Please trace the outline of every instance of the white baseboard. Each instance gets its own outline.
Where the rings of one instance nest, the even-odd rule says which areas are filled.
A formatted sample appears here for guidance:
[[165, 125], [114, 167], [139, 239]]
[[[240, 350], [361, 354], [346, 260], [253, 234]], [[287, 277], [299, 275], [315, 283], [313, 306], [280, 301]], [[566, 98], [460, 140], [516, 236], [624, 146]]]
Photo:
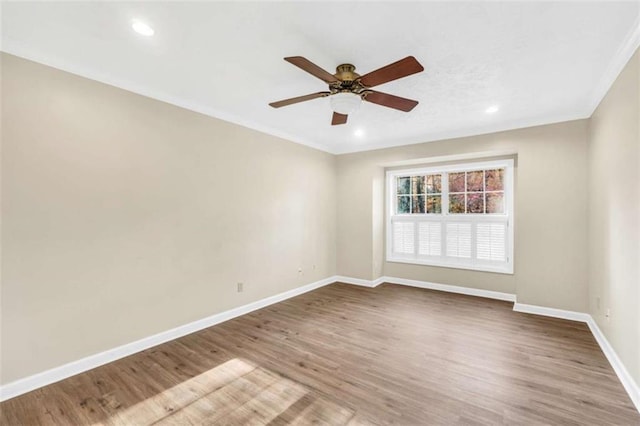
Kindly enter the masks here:
[[384, 282], [442, 291], [514, 302], [513, 310], [517, 312], [539, 315], [575, 321], [583, 322], [587, 324], [599, 345], [637, 409], [640, 413], [640, 388], [629, 373], [591, 315], [586, 313], [519, 303], [517, 303], [515, 294], [506, 293], [449, 285], [392, 277], [381, 277], [375, 280], [368, 280], [339, 276], [335, 280], [345, 283], [368, 287], [375, 287]]
[[513, 310], [517, 312], [526, 313], [545, 316], [569, 320], [575, 321], [586, 322], [590, 319], [590, 315], [586, 313], [564, 310], [520, 303], [515, 302]]
[[18, 380], [4, 385], [0, 386], [0, 401], [6, 400], [92, 369], [155, 346], [201, 330], [245, 314], [313, 290], [338, 281], [337, 277], [333, 276], [328, 278], [272, 296], [183, 325], [139, 340], [96, 354]]
[[364, 279], [354, 278], [343, 276], [336, 276], [335, 278], [337, 282], [340, 282], [348, 284], [366, 287], [375, 287], [380, 283], [376, 284], [374, 280], [368, 280]]
[[373, 288], [385, 282], [386, 277], [380, 277], [375, 280], [369, 280], [349, 277], [343, 276], [335, 276], [336, 281], [339, 282], [355, 285]]
[[375, 287], [383, 283], [388, 283], [441, 291], [487, 298], [515, 302], [516, 298], [515, 294], [499, 292], [487, 290], [465, 287], [443, 284], [393, 277], [384, 276], [380, 277], [375, 280], [370, 280], [341, 276], [337, 276], [336, 280], [340, 282], [367, 287]]
[[591, 315], [586, 313], [558, 309], [519, 303], [515, 303], [513, 310], [519, 312], [577, 321], [586, 323], [600, 347], [628, 394], [636, 408], [640, 413], [640, 388], [628, 371], [604, 335]]
[[444, 284], [421, 281], [400, 278], [392, 277], [382, 277], [382, 282], [386, 282], [394, 284], [409, 286], [440, 291], [486, 298], [515, 302], [516, 298], [515, 294], [466, 287]]
[[587, 324], [603, 352], [614, 370], [638, 411], [640, 412], [640, 386], [635, 381], [626, 368], [598, 326], [593, 317], [589, 315], [589, 318]]
[[[339, 282], [373, 288], [385, 282], [402, 285], [475, 296], [515, 302], [516, 296], [513, 294], [449, 285], [391, 277], [381, 277], [375, 280], [368, 280], [339, 276], [334, 276], [245, 305], [163, 332], [76, 361], [0, 386], [0, 401], [6, 400], [130, 355], [209, 327], [335, 282]], [[514, 311], [584, 322], [588, 325], [595, 338], [639, 412], [640, 412], [640, 389], [590, 314], [518, 303], [514, 303]]]

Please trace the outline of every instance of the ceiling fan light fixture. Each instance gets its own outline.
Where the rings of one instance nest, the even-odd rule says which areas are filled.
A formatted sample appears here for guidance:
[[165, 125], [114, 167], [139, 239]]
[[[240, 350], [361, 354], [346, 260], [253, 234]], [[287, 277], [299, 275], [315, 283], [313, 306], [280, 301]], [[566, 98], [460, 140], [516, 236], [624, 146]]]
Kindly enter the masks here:
[[333, 111], [340, 114], [348, 115], [356, 111], [359, 107], [362, 102], [362, 99], [360, 95], [348, 92], [341, 92], [330, 96], [330, 104]]
[[371, 87], [402, 78], [425, 70], [414, 57], [410, 56], [361, 76], [355, 72], [355, 66], [351, 64], [344, 64], [338, 65], [336, 74], [331, 74], [302, 56], [291, 56], [283, 59], [328, 84], [329, 91], [318, 92], [269, 103], [271, 107], [278, 108], [323, 97], [329, 97], [329, 103], [333, 113], [331, 119], [331, 126], [346, 124], [350, 114], [356, 111], [363, 101], [405, 112], [409, 112], [418, 105], [418, 101], [372, 90]]

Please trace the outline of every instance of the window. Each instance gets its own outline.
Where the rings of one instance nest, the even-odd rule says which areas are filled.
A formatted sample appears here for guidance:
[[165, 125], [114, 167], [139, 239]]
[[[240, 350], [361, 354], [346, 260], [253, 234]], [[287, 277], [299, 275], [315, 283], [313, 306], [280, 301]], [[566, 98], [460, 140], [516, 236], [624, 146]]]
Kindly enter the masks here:
[[513, 159], [404, 170], [387, 171], [388, 202], [387, 227], [387, 260], [391, 261], [507, 273], [513, 273], [513, 228], [511, 224], [513, 213]]

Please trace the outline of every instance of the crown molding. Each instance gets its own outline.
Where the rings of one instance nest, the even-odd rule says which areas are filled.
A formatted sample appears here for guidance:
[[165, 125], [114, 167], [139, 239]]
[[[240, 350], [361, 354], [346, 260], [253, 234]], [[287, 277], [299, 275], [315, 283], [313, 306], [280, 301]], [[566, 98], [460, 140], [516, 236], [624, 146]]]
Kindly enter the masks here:
[[487, 135], [541, 126], [545, 126], [579, 120], [587, 119], [591, 116], [581, 112], [575, 113], [553, 114], [532, 118], [523, 118], [499, 124], [487, 126], [473, 127], [448, 131], [396, 139], [392, 143], [373, 144], [365, 146], [359, 146], [347, 147], [347, 149], [334, 149], [332, 153], [336, 155], [343, 155], [378, 150], [397, 148], [425, 143], [442, 141]]
[[115, 87], [129, 92], [228, 122], [318, 150], [335, 155], [339, 155], [405, 146], [457, 138], [477, 136], [580, 119], [588, 118], [588, 115], [572, 113], [568, 114], [554, 114], [532, 118], [526, 118], [489, 126], [473, 127], [442, 132], [421, 134], [394, 140], [390, 142], [360, 146], [352, 146], [340, 145], [329, 147], [293, 135], [211, 107], [171, 95], [146, 88], [137, 84], [102, 73], [98, 71], [70, 63], [42, 52], [37, 52], [13, 40], [5, 38], [1, 40], [0, 51], [34, 62], [82, 77]]
[[394, 141], [361, 146], [352, 146], [340, 145], [329, 147], [269, 126], [192, 101], [150, 89], [131, 82], [101, 73], [97, 71], [66, 62], [44, 52], [38, 52], [8, 38], [2, 39], [0, 51], [106, 84], [140, 95], [235, 124], [335, 155], [355, 153], [451, 139], [477, 136], [589, 118], [607, 93], [624, 67], [640, 45], [640, 15], [639, 15], [596, 86], [592, 91], [586, 104], [577, 111], [562, 113], [553, 113], [536, 117], [525, 117], [507, 122], [488, 126], [478, 126], [435, 133], [425, 133], [392, 140]]
[[640, 12], [630, 31], [615, 54], [606, 71], [601, 77], [599, 82], [592, 92], [589, 103], [586, 108], [585, 113], [588, 117], [591, 117], [614, 83], [617, 78], [640, 45]]
[[292, 142], [303, 145], [325, 152], [336, 154], [324, 146], [277, 129], [257, 123], [255, 121], [222, 111], [218, 109], [185, 99], [147, 88], [140, 85], [87, 68], [70, 63], [41, 52], [36, 52], [10, 39], [1, 39], [0, 51], [34, 62], [41, 64], [88, 79], [112, 86], [116, 88], [179, 107], [188, 110], [254, 130]]

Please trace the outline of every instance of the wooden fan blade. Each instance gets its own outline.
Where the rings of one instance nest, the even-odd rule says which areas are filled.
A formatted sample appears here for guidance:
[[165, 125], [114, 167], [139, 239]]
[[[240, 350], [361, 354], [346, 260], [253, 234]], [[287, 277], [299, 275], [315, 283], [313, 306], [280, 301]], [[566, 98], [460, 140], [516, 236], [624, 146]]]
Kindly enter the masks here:
[[327, 97], [331, 92], [318, 92], [312, 94], [296, 97], [275, 102], [270, 103], [269, 105], [274, 108], [278, 108], [289, 105], [310, 100], [321, 97]]
[[420, 72], [424, 70], [423, 66], [412, 56], [408, 56], [408, 57], [366, 74], [358, 79], [361, 84], [367, 87], [372, 87], [401, 78]]
[[334, 125], [338, 125], [347, 123], [348, 115], [342, 114], [335, 112], [334, 111], [331, 124]]
[[366, 101], [391, 108], [392, 108], [406, 112], [410, 111], [420, 102], [404, 98], [380, 92], [374, 91], [368, 91], [363, 98]]
[[334, 83], [339, 81], [335, 76], [321, 68], [305, 58], [300, 56], [295, 56], [293, 57], [288, 57], [284, 58], [284, 60], [298, 67], [303, 70], [328, 83]]

